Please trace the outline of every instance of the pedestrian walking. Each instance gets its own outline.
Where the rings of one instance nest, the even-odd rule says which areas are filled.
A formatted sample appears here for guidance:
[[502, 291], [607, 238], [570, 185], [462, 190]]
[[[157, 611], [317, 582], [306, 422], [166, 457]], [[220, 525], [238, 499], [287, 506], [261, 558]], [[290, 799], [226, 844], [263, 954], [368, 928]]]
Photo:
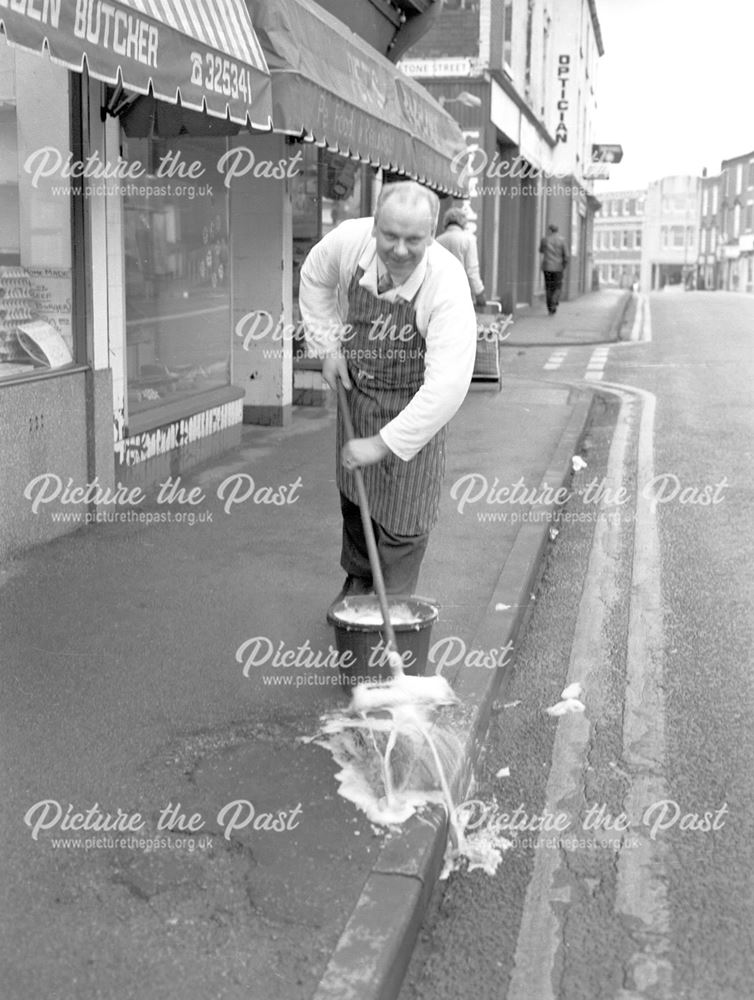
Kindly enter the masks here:
[[463, 264], [476, 305], [481, 306], [486, 305], [486, 297], [483, 283], [481, 279], [476, 238], [466, 227], [467, 221], [464, 209], [457, 207], [451, 207], [443, 215], [443, 232], [437, 237], [437, 241], [457, 257]]
[[550, 315], [554, 315], [559, 304], [565, 269], [570, 261], [565, 241], [559, 233], [557, 225], [551, 223], [547, 226], [548, 231], [547, 235], [541, 239], [539, 251], [542, 256], [542, 269], [544, 276], [547, 309]]
[[436, 521], [444, 470], [447, 425], [467, 394], [474, 365], [477, 333], [476, 318], [466, 275], [459, 261], [434, 241], [440, 203], [432, 191], [408, 180], [382, 187], [374, 217], [344, 221], [310, 250], [301, 270], [299, 303], [309, 345], [323, 360], [322, 378], [335, 390], [339, 377], [347, 391], [356, 438], [345, 445], [343, 420], [339, 414], [337, 429], [337, 478], [342, 516], [341, 564], [347, 575], [339, 598], [372, 591], [372, 579], [353, 469], [362, 468], [386, 589], [389, 594], [411, 594], [415, 589], [430, 530]]

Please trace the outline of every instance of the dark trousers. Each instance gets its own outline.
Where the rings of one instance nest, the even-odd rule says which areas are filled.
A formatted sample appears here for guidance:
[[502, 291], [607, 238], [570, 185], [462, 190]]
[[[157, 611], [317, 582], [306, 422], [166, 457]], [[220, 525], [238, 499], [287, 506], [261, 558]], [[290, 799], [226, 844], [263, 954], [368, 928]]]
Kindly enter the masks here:
[[[372, 519], [372, 523], [386, 590], [390, 594], [415, 594], [421, 563], [426, 550], [429, 534], [410, 536], [401, 536], [390, 532]], [[346, 573], [372, 585], [372, 575], [359, 507], [341, 493], [341, 507], [343, 522], [341, 564]]]
[[543, 271], [544, 277], [547, 307], [549, 312], [555, 312], [559, 304], [561, 291], [563, 280], [563, 271]]

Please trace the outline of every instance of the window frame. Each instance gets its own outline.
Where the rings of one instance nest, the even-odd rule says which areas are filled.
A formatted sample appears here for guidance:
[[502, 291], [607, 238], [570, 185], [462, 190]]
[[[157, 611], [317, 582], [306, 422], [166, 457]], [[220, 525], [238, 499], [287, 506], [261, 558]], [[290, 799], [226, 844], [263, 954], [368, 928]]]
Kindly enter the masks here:
[[[68, 199], [68, 211], [70, 244], [71, 348], [72, 360], [63, 366], [40, 366], [29, 371], [4, 374], [0, 363], [0, 388], [58, 378], [91, 371], [90, 359], [93, 355], [93, 336], [91, 326], [91, 283], [88, 279], [88, 268], [90, 259], [89, 220], [87, 200], [80, 184], [71, 184]], [[88, 130], [88, 104], [85, 96], [88, 86], [88, 73], [66, 72], [67, 92], [68, 144], [72, 162], [81, 162], [85, 160], [89, 143]], [[23, 52], [31, 58], [50, 59], [48, 54], [28, 53], [25, 49], [11, 50]], [[18, 267], [32, 266], [19, 263]]]

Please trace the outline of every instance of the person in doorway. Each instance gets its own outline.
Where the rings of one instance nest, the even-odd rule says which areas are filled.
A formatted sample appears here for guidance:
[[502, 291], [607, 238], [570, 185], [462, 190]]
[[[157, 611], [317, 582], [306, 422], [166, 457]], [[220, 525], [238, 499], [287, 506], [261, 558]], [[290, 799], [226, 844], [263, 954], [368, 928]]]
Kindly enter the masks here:
[[565, 270], [568, 265], [569, 259], [565, 241], [558, 231], [558, 226], [552, 223], [547, 226], [548, 231], [546, 236], [541, 239], [539, 251], [542, 256], [542, 269], [544, 276], [547, 309], [550, 315], [554, 315], [558, 308]]
[[464, 266], [476, 306], [483, 306], [487, 303], [484, 287], [480, 274], [476, 237], [466, 229], [467, 220], [464, 210], [459, 207], [451, 207], [443, 215], [443, 233], [437, 237], [437, 241], [457, 257]]
[[445, 463], [446, 426], [466, 397], [475, 361], [477, 328], [468, 282], [461, 263], [434, 240], [440, 202], [431, 190], [407, 180], [382, 187], [374, 217], [344, 221], [312, 248], [301, 269], [299, 304], [310, 349], [323, 358], [323, 379], [335, 390], [339, 378], [347, 391], [356, 438], [345, 445], [342, 416], [337, 426], [337, 478], [342, 514], [341, 564], [347, 575], [339, 597], [372, 592], [373, 584], [353, 469], [362, 468], [386, 589], [391, 594], [414, 593], [430, 530], [436, 522]]

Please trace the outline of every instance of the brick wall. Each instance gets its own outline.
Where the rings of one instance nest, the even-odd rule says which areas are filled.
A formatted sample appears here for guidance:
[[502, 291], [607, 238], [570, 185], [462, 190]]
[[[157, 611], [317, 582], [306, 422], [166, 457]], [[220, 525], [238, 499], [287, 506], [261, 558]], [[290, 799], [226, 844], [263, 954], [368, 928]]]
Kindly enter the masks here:
[[478, 57], [480, 26], [478, 9], [461, 9], [455, 10], [445, 8], [428, 32], [408, 51], [407, 56], [411, 58], [435, 58], [457, 56]]

